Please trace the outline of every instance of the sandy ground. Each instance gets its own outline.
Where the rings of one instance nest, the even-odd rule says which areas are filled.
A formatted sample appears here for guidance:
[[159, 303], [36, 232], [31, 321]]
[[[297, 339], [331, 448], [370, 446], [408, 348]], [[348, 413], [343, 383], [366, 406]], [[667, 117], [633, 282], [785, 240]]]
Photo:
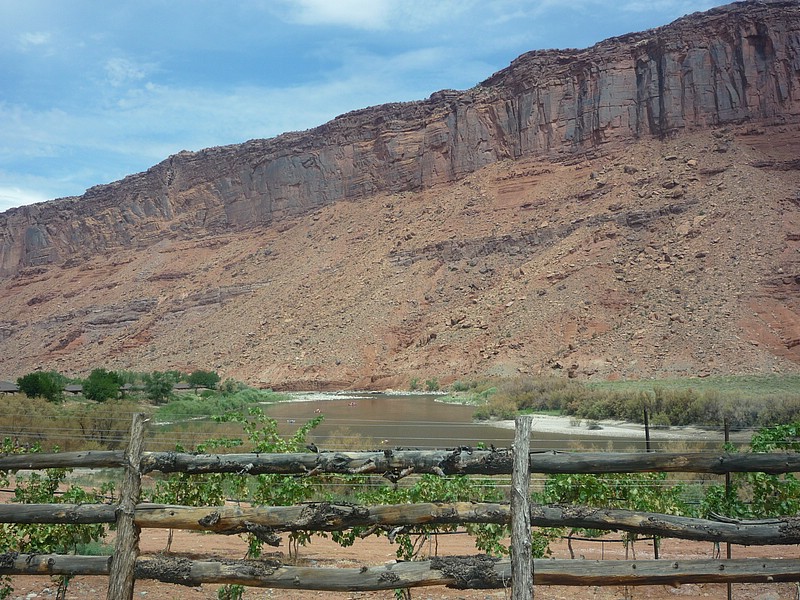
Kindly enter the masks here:
[[[676, 587], [656, 586], [621, 588], [538, 586], [535, 590], [535, 598], [541, 600], [569, 600], [586, 598], [595, 600], [634, 599], [663, 600], [683, 597], [690, 598], [727, 599], [726, 585], [700, 584]], [[395, 547], [384, 538], [372, 537], [356, 543], [352, 548], [342, 548], [327, 539], [315, 538], [309, 547], [301, 548], [298, 564], [316, 567], [359, 567], [363, 565], [379, 565], [395, 559]], [[237, 536], [228, 537], [176, 531], [172, 547], [174, 553], [192, 558], [208, 557], [243, 558], [246, 548], [244, 541]], [[150, 581], [137, 581], [133, 597], [151, 600], [216, 600], [219, 586], [213, 585], [192, 588]], [[248, 588], [244, 595], [245, 600], [262, 599], [309, 600], [322, 598], [348, 600], [365, 599], [393, 599], [392, 591], [343, 593]], [[491, 600], [510, 599], [510, 590], [452, 590], [441, 586], [412, 589], [412, 598], [423, 600]], [[738, 584], [733, 586], [733, 599], [738, 600], [796, 600], [798, 587], [794, 584]], [[576, 559], [609, 560], [625, 559], [625, 550], [618, 537], [611, 533], [604, 542], [573, 541]], [[660, 552], [661, 559], [687, 558], [704, 559], [714, 558], [715, 548], [713, 544], [663, 539]], [[28, 576], [14, 578], [14, 599], [51, 598], [55, 597], [55, 587], [48, 577]], [[76, 577], [70, 584], [67, 599], [106, 598], [106, 577]], [[464, 534], [438, 536], [438, 550], [432, 542], [425, 547], [426, 553], [437, 551], [439, 555], [476, 554], [470, 538]], [[733, 558], [756, 557], [790, 558], [798, 557], [798, 547], [751, 548], [733, 547]], [[144, 555], [161, 552], [166, 548], [167, 530], [148, 529], [141, 533], [141, 550]], [[634, 548], [638, 560], [653, 559], [652, 543], [640, 540]], [[566, 542], [560, 541], [553, 546], [555, 558], [570, 558]], [[286, 547], [280, 547], [276, 558], [285, 557]]]
[[[644, 425], [625, 421], [608, 420], [596, 421], [597, 429], [588, 429], [587, 420], [582, 420], [576, 425], [572, 417], [540, 414], [533, 414], [532, 430], [535, 436], [535, 432], [563, 434], [567, 435], [579, 432], [583, 435], [589, 435], [601, 438], [621, 438], [644, 439]], [[664, 429], [650, 429], [650, 437], [654, 440], [680, 440], [707, 439], [720, 436], [719, 432], [710, 432], [704, 429], [687, 426]], [[731, 440], [744, 442], [749, 440], [752, 434], [748, 431], [731, 433]], [[495, 426], [514, 430], [515, 424], [514, 420], [502, 420], [491, 422]]]

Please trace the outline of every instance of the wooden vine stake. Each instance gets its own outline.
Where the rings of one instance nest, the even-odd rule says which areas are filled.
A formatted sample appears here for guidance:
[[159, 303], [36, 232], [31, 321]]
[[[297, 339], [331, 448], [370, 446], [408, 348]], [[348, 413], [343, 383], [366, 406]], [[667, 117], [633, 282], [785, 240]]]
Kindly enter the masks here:
[[530, 479], [529, 453], [532, 416], [518, 416], [515, 420], [515, 436], [512, 448], [513, 457], [511, 499], [511, 558], [512, 600], [531, 600], [533, 596], [533, 566], [529, 491]]
[[141, 479], [140, 468], [143, 452], [144, 429], [146, 420], [143, 413], [136, 413], [133, 417], [128, 448], [125, 457], [125, 474], [120, 493], [120, 502], [116, 512], [117, 535], [109, 577], [107, 600], [132, 600], [134, 590], [136, 562], [139, 551], [139, 528], [134, 524], [135, 508], [140, 499]]

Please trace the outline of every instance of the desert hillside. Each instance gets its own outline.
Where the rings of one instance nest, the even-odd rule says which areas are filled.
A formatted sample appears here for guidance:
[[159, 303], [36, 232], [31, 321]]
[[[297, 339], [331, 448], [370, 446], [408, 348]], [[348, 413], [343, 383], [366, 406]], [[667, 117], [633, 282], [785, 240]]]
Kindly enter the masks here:
[[439, 92], [422, 102], [376, 107], [348, 114], [310, 131], [171, 157], [148, 171], [74, 197], [0, 213], [1, 378], [12, 378], [39, 367], [78, 375], [98, 366], [136, 370], [214, 368], [224, 376], [272, 387], [406, 387], [412, 377], [448, 380], [472, 376], [556, 373], [584, 378], [672, 376], [797, 371], [800, 364], [800, 6], [798, 2], [740, 3], [689, 16], [662, 28], [605, 41], [587, 50], [530, 52], [471, 90]]

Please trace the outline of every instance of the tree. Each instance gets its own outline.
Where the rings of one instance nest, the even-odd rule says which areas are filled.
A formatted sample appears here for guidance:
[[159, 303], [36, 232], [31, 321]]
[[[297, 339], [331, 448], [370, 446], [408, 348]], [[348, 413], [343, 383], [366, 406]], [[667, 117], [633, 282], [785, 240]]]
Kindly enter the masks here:
[[42, 397], [51, 402], [61, 402], [63, 398], [64, 377], [56, 372], [49, 372], [36, 371], [17, 379], [17, 384], [22, 392], [29, 398]]
[[165, 372], [155, 371], [144, 376], [145, 390], [147, 397], [156, 404], [162, 403], [172, 397], [173, 387], [177, 380], [174, 374]]
[[203, 387], [209, 389], [215, 389], [221, 379], [219, 375], [215, 371], [195, 370], [188, 376], [188, 383], [195, 388]]
[[103, 368], [99, 368], [93, 370], [83, 385], [83, 395], [88, 399], [100, 402], [113, 398], [118, 398], [122, 381], [118, 374], [107, 370]]

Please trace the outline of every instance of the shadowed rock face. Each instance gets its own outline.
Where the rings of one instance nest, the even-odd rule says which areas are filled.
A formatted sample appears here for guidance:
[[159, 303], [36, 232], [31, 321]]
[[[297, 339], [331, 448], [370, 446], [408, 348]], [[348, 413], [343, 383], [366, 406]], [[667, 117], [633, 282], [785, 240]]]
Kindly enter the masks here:
[[528, 53], [471, 90], [437, 92], [426, 101], [378, 106], [346, 114], [313, 130], [197, 152], [182, 152], [143, 172], [108, 185], [93, 187], [82, 196], [14, 209], [0, 215], [0, 275], [15, 274], [20, 268], [54, 263], [116, 249], [148, 246], [162, 239], [265, 224], [287, 215], [295, 215], [339, 200], [358, 199], [380, 192], [407, 191], [456, 180], [498, 160], [543, 156], [564, 157], [646, 136], [662, 137], [686, 130], [746, 121], [773, 123], [779, 120], [795, 120], [800, 114], [800, 3], [780, 1], [766, 3], [742, 2], [683, 18], [662, 28], [606, 40], [587, 50], [539, 51]]

